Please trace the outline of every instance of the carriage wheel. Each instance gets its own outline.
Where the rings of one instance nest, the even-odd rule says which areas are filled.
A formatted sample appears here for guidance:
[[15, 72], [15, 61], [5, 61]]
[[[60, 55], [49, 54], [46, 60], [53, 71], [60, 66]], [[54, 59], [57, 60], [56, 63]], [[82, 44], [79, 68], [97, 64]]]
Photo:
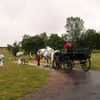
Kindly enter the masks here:
[[59, 61], [55, 60], [53, 62], [53, 66], [52, 67], [56, 70], [60, 69], [61, 67], [61, 65]]
[[91, 63], [89, 58], [87, 60], [83, 60], [81, 63], [81, 66], [84, 71], [88, 71], [90, 69]]
[[68, 58], [70, 57], [67, 57], [63, 64], [63, 65], [65, 72], [71, 72], [72, 68], [73, 68], [72, 63], [72, 61]]

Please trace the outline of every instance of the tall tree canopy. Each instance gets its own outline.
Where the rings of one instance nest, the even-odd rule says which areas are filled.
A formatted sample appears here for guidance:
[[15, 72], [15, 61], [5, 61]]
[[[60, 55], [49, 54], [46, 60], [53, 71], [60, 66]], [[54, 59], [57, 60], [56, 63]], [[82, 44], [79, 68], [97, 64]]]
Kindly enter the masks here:
[[15, 56], [16, 56], [16, 53], [20, 50], [20, 46], [19, 43], [15, 42], [14, 41], [13, 45], [8, 44], [7, 47], [10, 52]]
[[54, 49], [62, 49], [65, 41], [64, 40], [64, 39], [56, 34], [51, 34], [51, 35], [48, 40], [48, 45]]
[[43, 45], [47, 46], [48, 44], [48, 37], [45, 31], [44, 33], [40, 33], [39, 37], [43, 40], [45, 44]]
[[25, 52], [29, 54], [31, 52], [32, 53], [36, 53], [37, 50], [41, 48], [45, 47], [45, 43], [43, 39], [43, 37], [42, 39], [39, 35], [31, 36], [25, 35], [24, 37], [23, 35], [23, 40], [21, 42], [22, 48]]
[[67, 18], [65, 27], [66, 29], [67, 34], [68, 32], [68, 37], [69, 37], [71, 42], [73, 43], [74, 47], [77, 47], [77, 41], [82, 33], [83, 33], [84, 29], [84, 22], [81, 18], [77, 17], [70, 17], [68, 18]]
[[80, 46], [85, 47], [89, 47], [93, 49], [100, 49], [100, 33], [97, 32], [93, 29], [90, 29], [86, 30], [87, 31], [83, 34], [82, 34], [80, 39], [78, 43], [79, 43]]
[[66, 29], [66, 31], [73, 41], [75, 41], [79, 38], [80, 34], [84, 31], [84, 22], [81, 18], [77, 17], [70, 17], [68, 18], [67, 18], [65, 27]]

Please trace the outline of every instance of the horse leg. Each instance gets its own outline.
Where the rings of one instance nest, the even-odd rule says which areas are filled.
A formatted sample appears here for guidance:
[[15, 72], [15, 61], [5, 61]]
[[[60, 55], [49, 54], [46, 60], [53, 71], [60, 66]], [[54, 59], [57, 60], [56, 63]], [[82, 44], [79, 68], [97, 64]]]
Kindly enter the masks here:
[[49, 62], [47, 58], [47, 60], [47, 65]]
[[45, 58], [43, 56], [43, 61], [45, 64]]

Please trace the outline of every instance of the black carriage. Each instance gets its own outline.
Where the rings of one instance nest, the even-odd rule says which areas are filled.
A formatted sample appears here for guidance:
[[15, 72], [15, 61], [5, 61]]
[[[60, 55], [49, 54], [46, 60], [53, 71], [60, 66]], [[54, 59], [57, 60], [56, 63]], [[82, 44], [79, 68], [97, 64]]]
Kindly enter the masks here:
[[56, 52], [54, 56], [53, 67], [54, 69], [58, 69], [63, 67], [66, 72], [70, 72], [75, 65], [75, 61], [78, 61], [80, 63], [81, 67], [84, 71], [88, 71], [90, 69], [91, 63], [90, 59], [91, 57], [91, 49], [89, 48], [81, 48], [83, 49], [79, 49], [71, 50], [67, 51], [67, 53], [61, 52]]

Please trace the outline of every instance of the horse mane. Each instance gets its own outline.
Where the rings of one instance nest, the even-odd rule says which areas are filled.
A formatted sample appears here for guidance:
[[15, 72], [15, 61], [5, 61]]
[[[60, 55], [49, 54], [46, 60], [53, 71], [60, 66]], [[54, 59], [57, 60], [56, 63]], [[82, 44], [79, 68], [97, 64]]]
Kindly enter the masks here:
[[48, 46], [47, 45], [46, 50], [50, 51], [54, 50], [50, 47]]

